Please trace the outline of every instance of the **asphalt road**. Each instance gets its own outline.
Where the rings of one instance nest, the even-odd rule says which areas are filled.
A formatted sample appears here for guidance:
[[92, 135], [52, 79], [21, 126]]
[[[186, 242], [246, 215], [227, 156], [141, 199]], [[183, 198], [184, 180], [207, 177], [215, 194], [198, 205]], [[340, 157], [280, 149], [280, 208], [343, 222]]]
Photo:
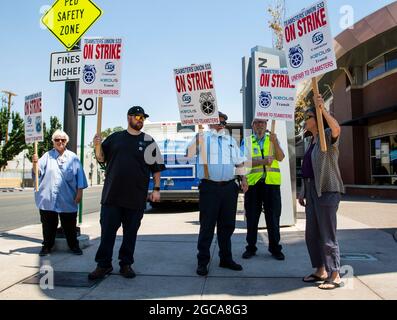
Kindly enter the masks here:
[[[37, 224], [41, 223], [38, 210], [35, 205], [34, 200], [34, 195], [33, 190], [23, 190], [25, 191], [4, 192], [0, 192], [0, 232], [8, 231], [11, 230], [28, 225]], [[84, 190], [83, 214], [87, 214], [100, 211], [100, 200], [102, 187], [92, 187]]]

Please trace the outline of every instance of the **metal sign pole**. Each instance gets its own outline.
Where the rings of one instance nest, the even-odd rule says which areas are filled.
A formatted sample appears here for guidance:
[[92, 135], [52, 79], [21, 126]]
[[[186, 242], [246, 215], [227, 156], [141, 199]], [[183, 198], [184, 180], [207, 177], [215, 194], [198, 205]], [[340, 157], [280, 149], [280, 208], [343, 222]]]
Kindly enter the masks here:
[[[81, 136], [80, 155], [80, 161], [83, 168], [84, 168], [84, 153], [85, 135], [85, 115], [82, 115], [81, 120]], [[79, 205], [79, 224], [83, 223], [82, 222], [83, 208], [83, 197]]]

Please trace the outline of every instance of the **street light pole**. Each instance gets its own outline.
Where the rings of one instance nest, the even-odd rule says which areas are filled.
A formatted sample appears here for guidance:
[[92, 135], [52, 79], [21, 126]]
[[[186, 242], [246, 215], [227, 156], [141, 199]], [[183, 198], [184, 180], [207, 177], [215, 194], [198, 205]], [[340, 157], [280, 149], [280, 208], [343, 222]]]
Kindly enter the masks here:
[[[10, 114], [11, 110], [11, 101], [13, 96], [17, 96], [17, 95], [9, 91], [3, 91], [1, 92], [7, 95], [8, 95], [8, 114]], [[9, 122], [8, 120], [7, 125], [7, 126], [5, 138], [5, 143], [9, 142], [8, 141]]]
[[25, 163], [26, 153], [24, 150], [23, 155], [23, 166], [22, 181], [22, 187], [24, 190], [25, 186]]
[[[80, 153], [80, 161], [83, 168], [84, 168], [84, 153], [85, 135], [85, 115], [82, 115], [81, 118], [81, 134]], [[79, 207], [79, 224], [83, 223], [82, 222], [83, 208], [83, 199], [82, 197]]]

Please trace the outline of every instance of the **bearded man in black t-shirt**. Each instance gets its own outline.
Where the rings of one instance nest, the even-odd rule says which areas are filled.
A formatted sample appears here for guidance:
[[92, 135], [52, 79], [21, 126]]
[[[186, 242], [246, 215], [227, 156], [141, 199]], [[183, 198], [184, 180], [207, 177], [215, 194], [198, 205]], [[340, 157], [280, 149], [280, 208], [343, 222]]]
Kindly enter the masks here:
[[119, 254], [120, 274], [127, 278], [134, 278], [136, 274], [131, 266], [134, 262], [134, 253], [137, 234], [146, 205], [150, 175], [152, 173], [155, 187], [148, 199], [152, 202], [160, 202], [160, 174], [165, 168], [160, 150], [152, 137], [142, 132], [144, 120], [149, 117], [141, 107], [131, 107], [128, 112], [128, 129], [111, 134], [102, 144], [101, 138], [97, 134], [94, 138], [94, 145], [101, 147], [96, 149], [96, 157], [98, 162], [106, 164], [106, 178], [102, 194], [100, 219], [101, 229], [101, 242], [96, 255], [97, 268], [88, 277], [92, 280], [102, 278], [113, 271], [112, 262], [113, 249], [118, 229], [122, 224], [123, 230], [123, 239]]

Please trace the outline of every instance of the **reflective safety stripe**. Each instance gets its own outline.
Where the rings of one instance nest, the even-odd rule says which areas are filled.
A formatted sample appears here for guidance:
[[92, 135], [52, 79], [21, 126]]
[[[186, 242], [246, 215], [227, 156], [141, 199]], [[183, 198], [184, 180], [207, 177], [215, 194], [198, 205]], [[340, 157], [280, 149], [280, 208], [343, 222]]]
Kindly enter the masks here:
[[270, 158], [270, 156], [266, 156], [262, 158], [262, 156], [256, 156], [248, 159], [251, 160], [249, 159], [256, 160], [264, 160], [265, 158], [265, 160], [269, 158]]
[[279, 168], [266, 168], [266, 171], [269, 172], [275, 172], [280, 173], [281, 172]]
[[254, 135], [246, 139], [246, 146], [251, 145], [251, 150], [252, 160], [260, 160], [264, 159], [273, 158], [273, 162], [270, 166], [266, 166], [265, 170], [263, 166], [257, 166], [250, 168], [249, 173], [247, 176], [247, 181], [250, 186], [254, 185], [261, 179], [265, 178], [265, 183], [271, 185], [281, 185], [281, 173], [278, 161], [274, 159], [274, 155], [269, 155], [270, 144], [271, 144], [269, 135], [267, 134], [265, 138], [263, 149], [263, 155], [258, 153], [258, 150], [262, 150]]
[[[261, 168], [257, 167], [259, 168], [255, 168], [249, 171], [249, 173], [263, 173], [264, 171], [262, 166]], [[266, 168], [266, 172], [272, 172], [279, 173], [281, 172], [280, 169], [276, 168]]]

